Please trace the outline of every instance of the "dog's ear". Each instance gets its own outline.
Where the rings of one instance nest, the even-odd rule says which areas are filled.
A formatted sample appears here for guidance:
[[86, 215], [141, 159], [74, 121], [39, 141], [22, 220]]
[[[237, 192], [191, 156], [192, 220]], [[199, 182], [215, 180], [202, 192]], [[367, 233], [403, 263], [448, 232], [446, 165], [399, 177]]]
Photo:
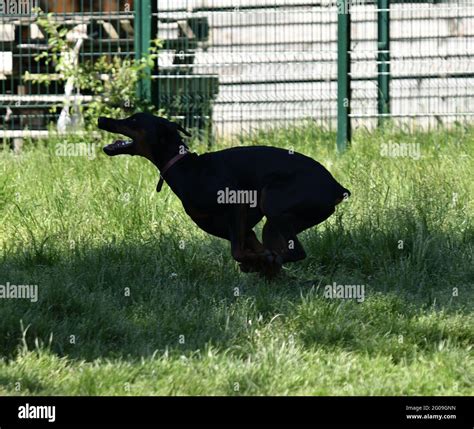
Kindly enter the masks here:
[[185, 135], [189, 137], [193, 136], [191, 134], [179, 124], [174, 122], [170, 122], [170, 124], [173, 130], [175, 131], [179, 131], [183, 133]]

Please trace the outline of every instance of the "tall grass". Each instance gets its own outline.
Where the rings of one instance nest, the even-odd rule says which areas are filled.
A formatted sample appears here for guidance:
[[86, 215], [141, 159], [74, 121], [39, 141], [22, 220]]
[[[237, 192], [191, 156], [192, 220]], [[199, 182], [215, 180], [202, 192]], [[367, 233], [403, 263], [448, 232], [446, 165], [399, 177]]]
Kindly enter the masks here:
[[[255, 134], [240, 143], [273, 145], [297, 150], [318, 159], [353, 194], [328, 221], [300, 235], [309, 257], [286, 268], [282, 277], [268, 284], [256, 275], [240, 273], [230, 254], [229, 243], [201, 232], [184, 213], [179, 201], [166, 186], [160, 194], [155, 193], [158, 171], [143, 159], [127, 157], [108, 158], [99, 151], [104, 142], [95, 141], [95, 158], [56, 155], [57, 141], [29, 143], [19, 156], [4, 148], [0, 155], [0, 284], [38, 284], [39, 301], [0, 298], [0, 394], [472, 394], [474, 365], [472, 361], [474, 277], [473, 181], [474, 129], [458, 127], [451, 130], [408, 133], [391, 128], [377, 133], [357, 132], [351, 150], [339, 156], [334, 153], [334, 135], [309, 125]], [[324, 286], [335, 283], [365, 286], [365, 302], [324, 298]], [[382, 143], [418, 146], [422, 158], [381, 156]], [[238, 143], [222, 141], [219, 148]], [[202, 152], [204, 148], [196, 144], [193, 149]]]

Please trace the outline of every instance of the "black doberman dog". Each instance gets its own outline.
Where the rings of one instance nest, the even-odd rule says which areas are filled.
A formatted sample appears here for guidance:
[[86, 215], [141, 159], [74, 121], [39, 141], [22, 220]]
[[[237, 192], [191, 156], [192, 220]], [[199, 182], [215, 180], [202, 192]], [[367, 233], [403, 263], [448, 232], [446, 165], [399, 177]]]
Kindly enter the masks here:
[[[198, 155], [189, 151], [179, 134], [191, 135], [178, 124], [148, 113], [137, 113], [126, 119], [98, 118], [98, 128], [130, 137], [130, 141], [118, 140], [102, 149], [108, 156], [124, 154], [142, 156], [151, 161], [160, 171], [159, 192], [164, 180], [181, 201], [186, 212], [201, 229], [215, 236], [230, 240], [232, 257], [239, 263], [242, 272], [258, 272], [269, 278], [276, 275], [284, 263], [297, 261], [305, 258], [306, 254], [297, 237], [299, 233], [326, 220], [335, 210], [335, 206], [349, 196], [350, 192], [338, 183], [322, 165], [307, 156], [279, 148], [263, 146], [239, 147]], [[266, 220], [262, 235], [263, 245], [257, 238], [252, 228], [265, 216]]]

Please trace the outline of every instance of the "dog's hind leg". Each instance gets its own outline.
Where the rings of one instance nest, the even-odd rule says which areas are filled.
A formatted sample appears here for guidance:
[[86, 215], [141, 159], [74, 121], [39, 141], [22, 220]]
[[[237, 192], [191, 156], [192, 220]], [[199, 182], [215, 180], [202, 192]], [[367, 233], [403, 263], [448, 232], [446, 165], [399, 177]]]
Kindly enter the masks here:
[[304, 249], [297, 237], [299, 233], [326, 220], [334, 211], [334, 205], [329, 203], [332, 197], [330, 193], [311, 191], [302, 183], [286, 183], [278, 186], [274, 185], [265, 189], [261, 212], [268, 218], [263, 230], [263, 243], [265, 247], [280, 257], [280, 263], [300, 261], [306, 257]]
[[334, 213], [335, 207], [328, 207], [324, 208], [316, 207], [310, 210], [311, 216], [302, 217], [301, 215], [285, 214], [268, 218], [263, 230], [263, 243], [266, 248], [280, 255], [282, 263], [299, 261], [306, 257], [305, 251], [297, 236], [301, 232], [326, 220], [330, 215]]
[[281, 264], [288, 262], [293, 262], [301, 260], [305, 258], [306, 254], [303, 247], [298, 239], [296, 235], [297, 233], [294, 225], [296, 222], [292, 216], [286, 215], [281, 216], [268, 219], [263, 229], [263, 245], [269, 250], [280, 257], [280, 259], [276, 258], [276, 262], [280, 260]]

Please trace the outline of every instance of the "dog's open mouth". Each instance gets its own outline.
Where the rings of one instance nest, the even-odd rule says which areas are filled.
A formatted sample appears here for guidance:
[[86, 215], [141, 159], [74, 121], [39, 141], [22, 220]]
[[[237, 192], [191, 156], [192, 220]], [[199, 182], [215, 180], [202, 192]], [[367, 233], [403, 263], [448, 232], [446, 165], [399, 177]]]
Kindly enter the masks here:
[[[98, 128], [110, 132], [119, 134], [123, 134], [129, 137], [130, 129], [123, 124], [124, 120], [116, 120], [111, 118], [101, 117], [98, 120]], [[133, 153], [132, 149], [134, 145], [133, 139], [128, 140], [116, 140], [111, 144], [108, 145], [103, 148], [104, 151], [107, 155], [112, 156], [123, 154], [128, 154], [132, 155]]]
[[113, 142], [114, 143], [108, 145], [103, 148], [104, 151], [107, 155], [112, 156], [122, 154], [130, 154], [129, 149], [131, 149], [132, 148], [134, 144], [133, 140], [117, 140]]

